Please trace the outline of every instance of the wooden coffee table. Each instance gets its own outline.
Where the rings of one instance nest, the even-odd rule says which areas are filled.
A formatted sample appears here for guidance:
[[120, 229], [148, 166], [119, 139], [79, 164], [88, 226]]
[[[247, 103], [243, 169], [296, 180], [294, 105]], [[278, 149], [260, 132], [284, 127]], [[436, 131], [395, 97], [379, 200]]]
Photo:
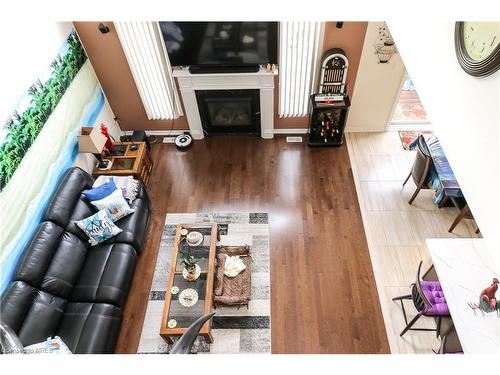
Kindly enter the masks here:
[[[172, 343], [172, 338], [183, 334], [190, 325], [202, 316], [210, 313], [213, 305], [212, 301], [215, 269], [216, 244], [218, 239], [218, 229], [217, 224], [201, 224], [181, 224], [177, 225], [172, 257], [160, 329], [160, 334], [167, 342]], [[196, 231], [203, 233], [203, 242], [197, 246], [190, 246], [191, 253], [195, 259], [199, 260], [198, 264], [201, 269], [201, 273], [198, 279], [194, 281], [188, 281], [184, 279], [182, 272], [184, 268], [182, 260], [179, 256], [179, 250], [186, 251], [189, 245], [184, 241], [180, 244], [181, 235], [180, 232], [185, 227], [189, 232]], [[179, 301], [179, 296], [182, 291], [189, 288], [197, 290], [198, 296], [198, 301], [192, 307], [185, 307]], [[207, 321], [200, 331], [200, 335], [204, 336], [210, 344], [214, 341], [211, 333], [211, 321]], [[178, 291], [175, 295], [170, 292], [174, 286], [178, 287]], [[172, 324], [175, 319], [175, 326], [169, 327], [169, 320]]]

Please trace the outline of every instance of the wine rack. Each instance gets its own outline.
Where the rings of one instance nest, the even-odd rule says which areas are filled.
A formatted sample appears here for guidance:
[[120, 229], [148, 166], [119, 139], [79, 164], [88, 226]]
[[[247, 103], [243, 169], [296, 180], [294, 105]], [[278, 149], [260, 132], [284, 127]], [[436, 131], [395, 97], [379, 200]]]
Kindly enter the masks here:
[[348, 95], [344, 95], [343, 100], [339, 101], [317, 102], [314, 97], [318, 94], [314, 94], [310, 96], [312, 104], [311, 109], [309, 135], [308, 145], [313, 146], [326, 146], [337, 147], [343, 144], [345, 126], [350, 105], [350, 101]]

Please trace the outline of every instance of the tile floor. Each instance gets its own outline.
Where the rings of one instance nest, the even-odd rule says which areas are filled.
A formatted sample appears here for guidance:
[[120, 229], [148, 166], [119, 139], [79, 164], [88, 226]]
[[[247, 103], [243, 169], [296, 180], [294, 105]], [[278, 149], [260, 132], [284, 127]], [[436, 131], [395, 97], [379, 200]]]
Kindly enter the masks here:
[[[448, 233], [448, 229], [457, 213], [456, 209], [452, 207], [440, 209], [433, 203], [433, 192], [429, 190], [422, 190], [411, 206], [408, 202], [415, 188], [411, 178], [403, 189], [402, 183], [411, 169], [415, 156], [414, 152], [403, 150], [397, 132], [385, 132], [381, 133], [346, 133], [347, 144], [372, 263], [390, 346], [392, 353], [432, 353], [432, 348], [436, 348], [440, 345], [433, 332], [408, 331], [402, 339], [399, 334], [405, 325], [400, 305], [390, 300], [397, 295], [408, 294], [410, 284], [415, 281], [416, 271], [420, 260], [424, 261], [424, 270], [430, 265], [430, 259], [425, 243], [425, 238], [452, 238], [475, 237], [475, 223], [470, 220], [464, 220], [457, 226], [452, 234]], [[434, 323], [431, 318], [423, 318], [416, 324], [422, 327], [433, 327]], [[415, 311], [410, 300], [406, 308], [411, 314]]]

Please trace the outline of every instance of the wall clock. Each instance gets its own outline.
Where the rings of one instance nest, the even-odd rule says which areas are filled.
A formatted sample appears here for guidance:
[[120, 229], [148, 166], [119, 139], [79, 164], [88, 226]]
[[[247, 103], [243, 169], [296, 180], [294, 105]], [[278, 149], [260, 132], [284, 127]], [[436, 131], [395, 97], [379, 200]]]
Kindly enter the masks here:
[[495, 73], [500, 67], [500, 22], [456, 22], [455, 31], [455, 48], [458, 60], [464, 71], [473, 76], [478, 77], [483, 77]]

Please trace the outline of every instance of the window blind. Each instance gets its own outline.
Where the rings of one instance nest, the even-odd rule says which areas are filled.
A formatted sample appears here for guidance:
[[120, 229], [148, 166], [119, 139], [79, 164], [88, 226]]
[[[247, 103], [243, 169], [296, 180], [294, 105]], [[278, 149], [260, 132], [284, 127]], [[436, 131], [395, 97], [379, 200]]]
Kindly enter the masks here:
[[289, 21], [280, 23], [279, 84], [279, 116], [283, 118], [292, 117], [303, 117], [308, 115], [309, 98], [313, 91], [317, 75], [318, 61], [322, 46], [322, 30], [323, 26], [321, 22]]
[[171, 73], [172, 69], [161, 37], [158, 22], [114, 22], [116, 30], [144, 106], [148, 119], [153, 120], [166, 120], [178, 118], [182, 112], [174, 80]]

